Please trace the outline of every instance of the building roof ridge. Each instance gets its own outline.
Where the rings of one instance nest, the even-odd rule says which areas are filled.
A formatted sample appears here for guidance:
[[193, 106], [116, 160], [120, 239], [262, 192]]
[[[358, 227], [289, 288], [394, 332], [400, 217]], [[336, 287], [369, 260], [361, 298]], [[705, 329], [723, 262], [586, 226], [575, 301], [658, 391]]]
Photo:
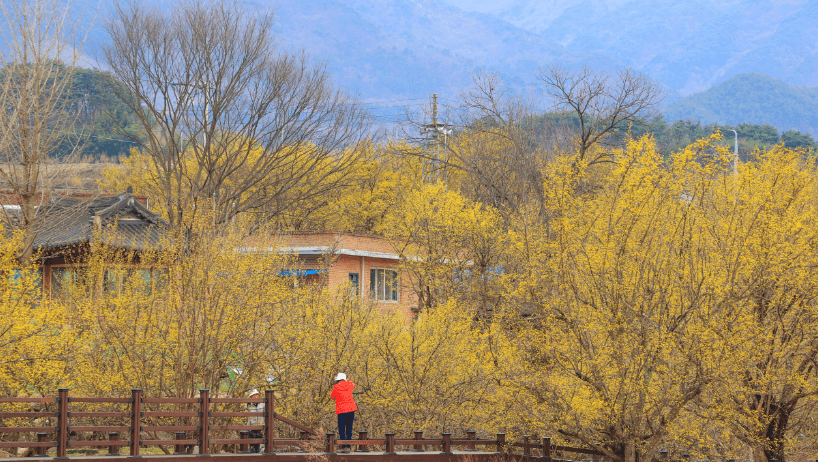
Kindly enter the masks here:
[[119, 195], [119, 200], [113, 204], [100, 210], [96, 211], [93, 215], [102, 219], [108, 218], [130, 208], [144, 219], [155, 225], [159, 225], [164, 224], [164, 220], [157, 214], [149, 210], [140, 203], [134, 196], [134, 194], [126, 192], [126, 193]]
[[284, 230], [275, 232], [278, 235], [294, 235], [301, 234], [305, 235], [328, 234], [335, 234], [362, 237], [367, 237], [383, 239], [388, 239], [387, 237], [382, 235], [369, 233], [354, 232], [333, 230]]

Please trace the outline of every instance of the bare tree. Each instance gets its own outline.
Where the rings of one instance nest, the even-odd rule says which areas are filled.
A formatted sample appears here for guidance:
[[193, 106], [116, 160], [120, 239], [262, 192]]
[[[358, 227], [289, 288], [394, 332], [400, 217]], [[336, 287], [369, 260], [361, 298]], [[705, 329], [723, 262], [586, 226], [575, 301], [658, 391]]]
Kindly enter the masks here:
[[[0, 178], [5, 184], [0, 187], [6, 190], [6, 202], [15, 208], [2, 207], [2, 217], [7, 229], [22, 231], [22, 245], [18, 253], [18, 260], [24, 262], [32, 258], [35, 238], [45, 230], [47, 211], [46, 205], [51, 192], [51, 180], [60, 176], [61, 163], [53, 162], [55, 153], [61, 151], [63, 165], [76, 152], [78, 140], [71, 134], [76, 115], [66, 103], [66, 97], [71, 86], [82, 43], [66, 23], [67, 8], [56, 0], [15, 0], [0, 2], [3, 24], [4, 51], [0, 57]], [[69, 146], [69, 152], [65, 153], [65, 146]]]
[[118, 95], [135, 112], [140, 130], [125, 133], [151, 158], [158, 201], [166, 210], [172, 225], [185, 227], [200, 210], [214, 209], [217, 224], [245, 211], [274, 217], [329, 191], [345, 181], [349, 164], [354, 161], [356, 146], [366, 132], [367, 120], [361, 105], [333, 87], [325, 67], [313, 65], [304, 53], [287, 53], [277, 50], [273, 34], [273, 16], [232, 2], [183, 1], [165, 13], [149, 9], [136, 2], [116, 5], [106, 27], [112, 41], [103, 50], [104, 58], [119, 86]]
[[[438, 168], [449, 171], [460, 170], [469, 178], [461, 186], [461, 190], [472, 199], [499, 207], [514, 209], [531, 197], [542, 197], [542, 182], [539, 165], [542, 156], [548, 155], [538, 137], [540, 133], [534, 100], [530, 95], [516, 94], [507, 88], [499, 76], [487, 73], [472, 74], [473, 87], [462, 92], [456, 104], [441, 104], [441, 109], [435, 117], [428, 110], [418, 117], [409, 116], [409, 131], [404, 132], [404, 138], [413, 139], [419, 144], [428, 143], [429, 138], [417, 138], [417, 129], [426, 134], [431, 130], [445, 130], [446, 136], [437, 136], [436, 141], [444, 145], [445, 155], [426, 149], [407, 150], [399, 154], [417, 156], [428, 164], [439, 164]], [[437, 124], [429, 123], [433, 118], [439, 120]]]
[[627, 68], [619, 70], [616, 74], [592, 70], [586, 66], [577, 71], [570, 71], [558, 65], [552, 65], [539, 70], [537, 77], [545, 86], [546, 93], [552, 97], [557, 110], [576, 117], [578, 126], [578, 143], [579, 159], [592, 164], [608, 160], [607, 155], [599, 152], [593, 159], [586, 159], [591, 148], [610, 135], [620, 134], [627, 130], [630, 123], [648, 119], [664, 99], [664, 93], [660, 86], [645, 76]]

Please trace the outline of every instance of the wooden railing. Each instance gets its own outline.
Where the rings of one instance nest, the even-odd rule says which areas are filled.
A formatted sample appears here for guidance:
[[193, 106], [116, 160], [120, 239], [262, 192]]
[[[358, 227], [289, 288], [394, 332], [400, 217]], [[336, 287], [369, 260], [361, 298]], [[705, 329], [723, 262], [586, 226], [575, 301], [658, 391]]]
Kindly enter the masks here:
[[440, 447], [440, 454], [451, 454], [453, 445], [465, 446], [467, 451], [476, 451], [476, 446], [493, 446], [498, 454], [503, 453], [506, 447], [505, 434], [499, 433], [494, 440], [477, 439], [475, 431], [467, 431], [467, 438], [461, 439], [453, 439], [451, 433], [443, 433], [440, 438], [423, 438], [423, 432], [415, 430], [413, 439], [397, 439], [394, 433], [387, 433], [383, 439], [369, 439], [367, 431], [360, 431], [358, 440], [335, 440], [335, 433], [327, 433], [325, 453], [330, 454], [335, 454], [337, 445], [357, 446], [357, 452], [365, 453], [369, 452], [369, 446], [384, 446], [384, 455], [396, 455], [396, 445], [412, 446], [412, 452], [425, 452], [427, 447]]
[[[494, 439], [479, 439], [475, 431], [468, 431], [466, 438], [453, 438], [451, 433], [442, 433], [440, 437], [424, 438], [423, 432], [417, 430], [411, 439], [396, 438], [395, 433], [388, 433], [382, 438], [369, 439], [367, 431], [359, 431], [359, 439], [337, 440], [335, 433], [327, 433], [323, 440], [311, 439], [319, 434], [313, 429], [274, 412], [275, 398], [272, 390], [266, 390], [263, 398], [232, 398], [210, 397], [210, 390], [201, 390], [198, 398], [150, 398], [142, 396], [142, 389], [133, 389], [129, 398], [69, 397], [69, 389], [60, 389], [57, 397], [43, 398], [0, 398], [0, 403], [25, 403], [56, 404], [56, 410], [48, 412], [0, 412], [0, 419], [19, 418], [43, 418], [56, 419], [57, 426], [0, 427], [0, 433], [37, 434], [37, 441], [0, 441], [0, 448], [36, 448], [35, 457], [47, 457], [46, 449], [54, 447], [58, 458], [67, 457], [68, 448], [108, 447], [108, 455], [119, 455], [122, 448], [128, 447], [130, 456], [139, 456], [141, 446], [175, 446], [175, 454], [187, 454], [187, 447], [198, 446], [199, 455], [208, 455], [212, 445], [236, 445], [239, 454], [248, 454], [250, 445], [265, 445], [266, 454], [273, 454], [276, 447], [297, 447], [301, 453], [322, 451], [333, 456], [339, 445], [355, 446], [359, 453], [371, 452], [370, 447], [377, 446], [385, 448], [383, 454], [392, 456], [397, 454], [396, 446], [411, 447], [411, 453], [424, 453], [431, 448], [440, 450], [437, 454], [452, 454], [454, 445], [469, 451], [477, 451], [477, 447], [483, 447], [482, 453], [504, 454], [515, 448], [522, 448], [522, 458], [538, 456], [549, 462], [568, 462], [551, 456], [554, 451], [604, 456], [601, 451], [552, 445], [550, 438], [543, 438], [539, 443], [524, 435], [522, 442], [507, 443], [505, 434], [499, 432]], [[127, 405], [127, 411], [109, 412], [94, 412], [72, 411], [70, 404], [87, 403], [118, 405]], [[213, 405], [251, 405], [265, 403], [264, 412], [216, 412]], [[86, 418], [106, 418], [129, 422], [131, 425], [69, 425], [69, 420]], [[300, 430], [300, 438], [276, 438], [274, 422], [277, 420]], [[72, 432], [108, 432], [108, 440], [87, 441], [69, 438]], [[221, 424], [227, 418], [263, 418], [265, 425], [245, 425]], [[176, 422], [185, 421], [185, 425], [144, 425], [144, 419], [173, 418]], [[143, 433], [170, 432], [176, 439], [143, 439]], [[240, 438], [211, 438], [211, 432], [237, 431]], [[148, 410], [153, 406], [180, 404], [178, 411]], [[251, 431], [261, 431], [262, 438], [250, 438]], [[196, 439], [187, 438], [192, 432]]]
[[[250, 444], [266, 444], [269, 449], [281, 445], [305, 444], [305, 439], [275, 439], [274, 424], [277, 420], [301, 430], [302, 434], [319, 435], [315, 430], [274, 412], [275, 399], [272, 390], [266, 390], [264, 398], [228, 398], [210, 397], [210, 390], [201, 390], [198, 398], [143, 398], [141, 389], [134, 389], [130, 398], [103, 398], [69, 397], [69, 389], [59, 389], [57, 398], [0, 398], [0, 403], [56, 403], [56, 412], [0, 412], [0, 419], [11, 418], [55, 418], [58, 425], [45, 427], [0, 427], [0, 433], [37, 433], [37, 441], [26, 441], [0, 442], [0, 448], [28, 447], [35, 448], [57, 447], [57, 457], [66, 457], [68, 447], [109, 447], [109, 454], [118, 454], [121, 447], [129, 447], [131, 456], [139, 456], [141, 446], [176, 446], [177, 454], [183, 446], [198, 446], [200, 454], [208, 454], [211, 445], [230, 444], [246, 446]], [[73, 403], [128, 404], [130, 409], [125, 412], [71, 412], [69, 405]], [[69, 418], [102, 418], [129, 419], [131, 425], [69, 426]], [[213, 412], [211, 404], [251, 404], [265, 403], [264, 412]], [[264, 425], [212, 425], [212, 418], [258, 418], [263, 416]], [[195, 421], [198, 425], [143, 425], [143, 418], [165, 418], [169, 417], [184, 418]], [[110, 432], [108, 441], [87, 441], [69, 440], [70, 432]], [[144, 404], [180, 404], [194, 407], [196, 411], [143, 411]], [[176, 432], [176, 440], [142, 440], [142, 432]], [[240, 431], [240, 439], [210, 439], [210, 431]], [[247, 438], [250, 430], [262, 430], [263, 438]], [[195, 439], [180, 438], [181, 432], [193, 432], [199, 436]], [[119, 439], [122, 432], [130, 435], [128, 440]], [[52, 441], [48, 438], [51, 433], [57, 435]], [[38, 451], [37, 456], [46, 456]]]
[[543, 437], [540, 443], [532, 442], [530, 435], [524, 435], [522, 442], [511, 443], [509, 446], [523, 448], [523, 457], [533, 457], [537, 455], [532, 452], [538, 452], [540, 457], [546, 462], [570, 462], [570, 459], [561, 459], [552, 457], [553, 452], [592, 455], [603, 457], [606, 455], [601, 451], [593, 449], [578, 448], [566, 446], [555, 445], [551, 443], [551, 438], [547, 437]]

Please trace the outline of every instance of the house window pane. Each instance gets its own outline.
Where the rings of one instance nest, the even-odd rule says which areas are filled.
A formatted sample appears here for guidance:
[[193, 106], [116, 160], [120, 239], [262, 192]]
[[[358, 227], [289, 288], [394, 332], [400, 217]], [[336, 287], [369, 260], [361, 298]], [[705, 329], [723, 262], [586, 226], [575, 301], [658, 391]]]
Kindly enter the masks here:
[[53, 267], [51, 270], [51, 286], [52, 296], [56, 299], [64, 299], [68, 298], [68, 291], [73, 281], [73, 270], [65, 267]]
[[168, 283], [168, 270], [163, 268], [153, 270], [153, 289], [159, 292], [163, 291], [167, 287]]
[[373, 298], [378, 301], [399, 301], [398, 293], [399, 283], [397, 272], [389, 269], [372, 269], [370, 273], [370, 290]]
[[51, 289], [52, 297], [58, 299], [67, 300], [74, 297], [85, 297], [89, 296], [91, 292], [90, 276], [87, 267], [52, 267], [51, 274]]
[[118, 286], [119, 276], [116, 270], [107, 270], [104, 277], [103, 286], [103, 290], [105, 294], [117, 295], [118, 291]]
[[384, 269], [378, 269], [378, 282], [379, 286], [378, 295], [378, 300], [386, 300], [385, 274]]

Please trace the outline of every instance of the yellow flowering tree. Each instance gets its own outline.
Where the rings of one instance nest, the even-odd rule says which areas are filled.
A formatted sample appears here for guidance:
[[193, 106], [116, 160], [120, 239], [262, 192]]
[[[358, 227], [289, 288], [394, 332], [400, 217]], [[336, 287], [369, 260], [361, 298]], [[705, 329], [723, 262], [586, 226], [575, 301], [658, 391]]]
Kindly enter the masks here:
[[401, 266], [418, 296], [421, 309], [431, 308], [459, 296], [480, 299], [481, 308], [491, 310], [495, 302], [488, 289], [493, 273], [499, 272], [500, 239], [502, 235], [499, 216], [494, 210], [469, 200], [441, 183], [433, 185], [424, 185], [414, 194], [403, 198], [399, 207], [389, 215], [387, 234], [402, 257]]
[[41, 298], [41, 274], [35, 263], [20, 264], [16, 257], [21, 241], [19, 232], [8, 234], [0, 227], [0, 359], [0, 389], [5, 396], [25, 396], [33, 394], [53, 394], [57, 388], [67, 385], [63, 380], [66, 369], [66, 358], [74, 340], [74, 333], [70, 327], [70, 323], [60, 305]]

